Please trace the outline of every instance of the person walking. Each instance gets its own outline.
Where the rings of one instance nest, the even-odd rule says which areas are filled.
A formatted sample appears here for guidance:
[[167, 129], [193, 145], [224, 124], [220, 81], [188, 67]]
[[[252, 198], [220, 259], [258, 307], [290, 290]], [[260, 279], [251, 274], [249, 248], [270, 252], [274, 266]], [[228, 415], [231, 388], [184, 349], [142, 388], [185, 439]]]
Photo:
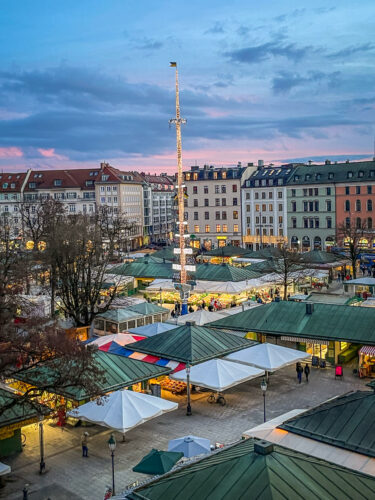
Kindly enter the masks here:
[[88, 432], [84, 432], [82, 435], [81, 439], [82, 449], [82, 457], [88, 457], [88, 440], [89, 434]]
[[307, 384], [309, 380], [308, 380], [310, 372], [310, 368], [308, 364], [306, 362], [305, 368], [304, 366], [304, 371], [306, 379]]
[[299, 384], [301, 384], [302, 378], [303, 368], [300, 362], [297, 362], [296, 367], [297, 376]]

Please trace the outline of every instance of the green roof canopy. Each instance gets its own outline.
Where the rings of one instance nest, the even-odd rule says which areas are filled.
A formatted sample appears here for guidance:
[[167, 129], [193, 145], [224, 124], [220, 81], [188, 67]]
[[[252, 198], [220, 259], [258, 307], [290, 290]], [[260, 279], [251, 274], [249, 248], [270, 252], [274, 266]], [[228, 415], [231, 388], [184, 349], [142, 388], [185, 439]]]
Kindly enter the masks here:
[[[360, 344], [375, 345], [375, 309], [369, 308], [317, 303], [311, 304], [300, 302], [283, 301], [274, 302], [233, 315], [224, 318], [209, 324], [210, 327], [221, 328], [230, 328], [246, 332], [250, 331], [273, 335], [295, 336], [305, 338], [339, 341], [347, 341]], [[307, 314], [307, 307], [313, 305], [313, 314]]]
[[20, 399], [20, 396], [8, 390], [0, 388], [0, 408], [3, 408], [12, 403], [13, 405], [0, 413], [0, 428], [13, 424], [38, 417], [40, 415], [47, 415], [50, 411], [48, 408], [35, 402], [32, 404], [27, 401], [20, 401], [19, 403], [13, 404], [15, 400]]
[[172, 269], [172, 265], [170, 262], [162, 263], [155, 263], [148, 259], [143, 259], [142, 262], [135, 261], [130, 263], [124, 264], [117, 266], [111, 270], [111, 274], [115, 274], [125, 276], [131, 276], [135, 278], [167, 279], [173, 279], [174, 272]]
[[275, 247], [266, 247], [264, 248], [256, 251], [252, 251], [248, 250], [247, 251], [245, 256], [249, 258], [258, 259], [267, 259], [276, 257], [280, 257], [282, 252], [277, 248]]
[[258, 499], [265, 500], [278, 499], [292, 500], [309, 499], [343, 499], [373, 498], [375, 486], [375, 478], [295, 451], [264, 441], [248, 439], [184, 467], [137, 488], [126, 497], [131, 499], [168, 500], [199, 500]]
[[138, 318], [142, 316], [142, 313], [137, 312], [132, 309], [128, 307], [129, 308], [125, 308], [111, 309], [106, 311], [105, 313], [97, 315], [97, 318], [104, 318], [111, 321], [117, 322], [121, 322], [129, 320], [129, 319]]
[[151, 452], [146, 455], [132, 470], [135, 472], [153, 475], [161, 475], [171, 470], [174, 465], [185, 455], [181, 452], [159, 451], [155, 449], [152, 449]]
[[[116, 355], [101, 351], [97, 351], [94, 355], [98, 367], [104, 374], [104, 380], [100, 384], [100, 393], [103, 394], [120, 389], [151, 378], [156, 377], [170, 373], [171, 369], [160, 367], [156, 365]], [[48, 384], [53, 385], [53, 381], [59, 376], [54, 369], [52, 363], [46, 363], [17, 375], [18, 379], [36, 387]], [[68, 386], [59, 390], [58, 394], [74, 400], [79, 401], [93, 397], [99, 394], [88, 394], [85, 390], [80, 387]]]
[[174, 246], [169, 246], [161, 249], [151, 254], [152, 257], [156, 257], [162, 259], [169, 260], [167, 261], [172, 261], [177, 260], [179, 256], [175, 254], [174, 253], [174, 248], [178, 248]]
[[221, 247], [202, 253], [201, 256], [203, 258], [207, 256], [212, 257], [237, 257], [242, 256], [248, 253], [250, 251], [240, 247], [232, 245], [227, 245], [222, 247]]
[[137, 342], [132, 344], [127, 344], [126, 348], [134, 351], [162, 357], [173, 360], [185, 363], [196, 364], [214, 358], [222, 356], [241, 349], [248, 347], [254, 343], [250, 340], [233, 335], [225, 334], [207, 327], [186, 324], [181, 326]]
[[357, 392], [341, 396], [318, 406], [283, 423], [280, 428], [299, 435], [375, 458], [375, 393], [368, 391], [357, 391]]
[[312, 251], [301, 253], [301, 260], [306, 263], [317, 264], [323, 264], [332, 263], [344, 260], [346, 258], [341, 255], [337, 255], [333, 253], [317, 250], [310, 250]]
[[130, 306], [127, 309], [135, 312], [142, 315], [158, 314], [163, 313], [169, 313], [169, 309], [164, 308], [155, 304], [146, 302], [145, 302]]

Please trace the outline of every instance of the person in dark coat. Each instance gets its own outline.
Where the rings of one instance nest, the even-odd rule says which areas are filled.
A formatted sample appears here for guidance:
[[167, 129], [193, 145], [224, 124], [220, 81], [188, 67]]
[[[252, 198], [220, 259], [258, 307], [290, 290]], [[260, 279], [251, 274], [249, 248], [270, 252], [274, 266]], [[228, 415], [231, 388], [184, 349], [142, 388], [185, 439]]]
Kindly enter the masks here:
[[308, 379], [310, 372], [310, 368], [308, 364], [306, 362], [305, 368], [304, 366], [304, 371], [306, 379], [306, 382], [310, 381]]
[[303, 371], [303, 368], [300, 362], [297, 362], [296, 367], [297, 376], [299, 384], [301, 384]]
[[194, 311], [193, 307], [190, 305], [188, 311], [190, 312], [188, 313], [193, 313]]

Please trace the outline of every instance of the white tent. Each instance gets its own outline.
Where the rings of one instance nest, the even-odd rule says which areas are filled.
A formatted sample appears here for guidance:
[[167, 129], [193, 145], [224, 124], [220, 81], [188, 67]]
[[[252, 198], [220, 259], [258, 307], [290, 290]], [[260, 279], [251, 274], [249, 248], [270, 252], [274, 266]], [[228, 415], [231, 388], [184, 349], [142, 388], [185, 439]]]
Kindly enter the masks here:
[[292, 349], [278, 345], [266, 343], [261, 343], [233, 353], [229, 354], [225, 359], [257, 367], [267, 371], [271, 372], [309, 357], [309, 354], [298, 350]]
[[136, 426], [141, 424], [166, 412], [172, 411], [178, 408], [178, 404], [156, 397], [127, 390], [121, 390], [112, 393], [98, 400], [91, 401], [69, 412], [69, 416], [104, 426], [120, 432], [124, 433]]
[[117, 333], [119, 334], [113, 334], [102, 336], [88, 343], [87, 345], [95, 345], [98, 347], [109, 343], [113, 341], [122, 346], [128, 344], [133, 343], [138, 341], [140, 336], [134, 334]]
[[[221, 319], [224, 317], [220, 313], [216, 312], [211, 312], [201, 309], [203, 310], [198, 310], [193, 312], [186, 315], [179, 316], [176, 325], [180, 325], [184, 324], [189, 321], [194, 321], [197, 325], [201, 326], [207, 323], [213, 322]], [[172, 319], [171, 322], [172, 324]]]
[[0, 476], [8, 474], [11, 472], [11, 467], [4, 463], [0, 462]]
[[[256, 368], [239, 364], [221, 359], [213, 359], [191, 367], [190, 372], [190, 383], [196, 385], [208, 388], [220, 392], [254, 378], [264, 375], [264, 371]], [[187, 380], [186, 370], [182, 370], [169, 376], [176, 380], [183, 381]]]
[[164, 322], [158, 322], [150, 324], [139, 327], [134, 328], [129, 330], [130, 333], [137, 335], [143, 335], [147, 337], [150, 337], [170, 330], [175, 328], [176, 326], [175, 325]]

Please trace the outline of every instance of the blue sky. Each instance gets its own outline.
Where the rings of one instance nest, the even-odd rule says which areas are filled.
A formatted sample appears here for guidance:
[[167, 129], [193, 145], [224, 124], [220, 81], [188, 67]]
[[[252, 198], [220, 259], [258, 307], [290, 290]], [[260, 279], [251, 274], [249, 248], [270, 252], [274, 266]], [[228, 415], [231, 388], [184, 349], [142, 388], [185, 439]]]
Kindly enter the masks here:
[[372, 156], [375, 130], [374, 42], [375, 4], [374, 0], [348, 1], [272, 1], [221, 1], [88, 0], [55, 2], [37, 0], [13, 2], [0, 0], [0, 169], [90, 167], [105, 159], [117, 167], [150, 171], [173, 171], [175, 167], [175, 134], [168, 126], [168, 119], [174, 115], [174, 75], [168, 61], [179, 61], [182, 115], [189, 121], [183, 130], [183, 154], [185, 167], [195, 163], [231, 164], [262, 159], [275, 162], [300, 158], [360, 158]]

